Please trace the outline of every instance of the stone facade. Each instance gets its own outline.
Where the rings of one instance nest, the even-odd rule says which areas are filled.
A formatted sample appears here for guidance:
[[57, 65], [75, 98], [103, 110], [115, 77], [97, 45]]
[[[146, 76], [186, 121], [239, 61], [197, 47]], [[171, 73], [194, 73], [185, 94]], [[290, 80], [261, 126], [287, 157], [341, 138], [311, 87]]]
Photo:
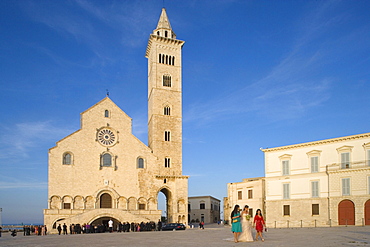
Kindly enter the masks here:
[[224, 220], [230, 222], [230, 216], [233, 209], [236, 204], [242, 208], [246, 205], [250, 206], [249, 207], [250, 215], [254, 215], [257, 209], [261, 209], [263, 215], [265, 215], [265, 207], [264, 203], [265, 199], [265, 179], [262, 177], [258, 177], [256, 178], [251, 178], [245, 179], [241, 182], [229, 183], [227, 185], [227, 189], [228, 197], [224, 197]]
[[198, 222], [202, 221], [205, 223], [217, 223], [220, 219], [220, 205], [221, 201], [218, 199], [211, 196], [197, 196], [193, 197], [188, 197], [188, 202], [189, 222]]
[[52, 232], [58, 224], [104, 224], [111, 218], [115, 224], [122, 221], [137, 222], [158, 221], [161, 217], [161, 210], [158, 210], [158, 193], [162, 192], [166, 197], [167, 204], [166, 209], [168, 221], [187, 223], [188, 187], [188, 176], [182, 176], [182, 140], [181, 79], [181, 50], [184, 42], [177, 39], [170, 25], [165, 9], [163, 8], [157, 27], [150, 36], [146, 53], [148, 60], [148, 147], [132, 134], [132, 119], [119, 108], [108, 96], [81, 114], [81, 128], [77, 131], [57, 142], [56, 146], [49, 150], [48, 180], [48, 209], [44, 209], [44, 222]]
[[365, 224], [365, 218], [370, 218], [370, 213], [366, 213], [366, 207], [370, 207], [370, 192], [369, 186], [370, 168], [369, 164], [370, 152], [370, 133], [330, 139], [261, 150], [265, 153], [266, 209], [269, 227], [302, 227], [342, 225], [348, 224], [359, 225]]

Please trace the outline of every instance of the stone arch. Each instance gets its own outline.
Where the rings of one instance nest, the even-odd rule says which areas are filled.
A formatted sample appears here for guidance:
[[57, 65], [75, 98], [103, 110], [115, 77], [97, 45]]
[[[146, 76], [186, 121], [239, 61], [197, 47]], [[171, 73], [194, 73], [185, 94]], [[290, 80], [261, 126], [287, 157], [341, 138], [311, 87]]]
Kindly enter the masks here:
[[82, 196], [78, 195], [79, 196], [75, 196], [74, 201], [74, 203], [73, 208], [76, 209], [84, 209], [84, 198]]
[[148, 210], [157, 210], [157, 200], [155, 198], [151, 197], [150, 199], [149, 197], [148, 204]]
[[120, 209], [127, 210], [127, 206], [128, 200], [124, 197], [120, 197], [118, 200], [118, 209]]
[[346, 200], [342, 200], [338, 205], [338, 221], [339, 225], [355, 225], [355, 206], [353, 202], [351, 200], [345, 199]]
[[110, 193], [102, 193], [99, 198], [99, 208], [113, 208], [113, 199]]
[[157, 194], [157, 198], [158, 198], [158, 194], [161, 192], [165, 195], [166, 199], [166, 214], [167, 222], [172, 222], [177, 219], [174, 219], [173, 217], [173, 213], [174, 215], [172, 204], [173, 198], [172, 193], [169, 187], [165, 186], [163, 186], [158, 190]]
[[58, 222], [59, 222], [65, 219], [66, 218], [61, 218], [56, 220], [55, 220], [52, 225], [52, 228], [54, 229], [58, 228], [57, 227]]
[[96, 195], [96, 202], [97, 202], [96, 206], [97, 208], [100, 207], [101, 201], [101, 196], [106, 193], [110, 195], [112, 200], [112, 207], [110, 208], [116, 208], [117, 206], [117, 201], [120, 196], [119, 195], [114, 189], [110, 188], [105, 188], [101, 190], [100, 190], [95, 193]]
[[95, 207], [95, 199], [91, 196], [87, 196], [85, 199], [85, 209], [94, 209]]
[[61, 209], [61, 201], [62, 201], [60, 197], [61, 196], [57, 196], [55, 195], [51, 197], [49, 203], [49, 208], [52, 209]]
[[179, 213], [183, 213], [186, 212], [185, 201], [184, 199], [179, 199], [177, 203], [178, 211]]
[[73, 201], [73, 200], [72, 196], [66, 195], [62, 198], [62, 208], [65, 209], [72, 209]]
[[134, 197], [130, 197], [128, 200], [128, 210], [137, 210], [137, 199]]
[[144, 197], [140, 197], [137, 201], [138, 205], [137, 203], [137, 208], [140, 210], [147, 210], [148, 208], [148, 202]]

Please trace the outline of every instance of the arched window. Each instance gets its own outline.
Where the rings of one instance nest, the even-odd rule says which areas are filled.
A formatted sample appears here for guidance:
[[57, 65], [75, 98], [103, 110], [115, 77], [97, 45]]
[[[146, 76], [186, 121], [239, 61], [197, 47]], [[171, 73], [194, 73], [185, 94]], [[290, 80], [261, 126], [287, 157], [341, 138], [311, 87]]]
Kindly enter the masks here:
[[165, 37], [169, 36], [168, 35], [168, 31], [165, 31]]
[[71, 165], [72, 163], [72, 155], [69, 153], [64, 153], [63, 156], [63, 165]]
[[104, 115], [107, 119], [109, 116], [109, 111], [107, 110], [105, 110], [105, 113]]
[[144, 159], [142, 158], [138, 158], [137, 161], [137, 168], [144, 168]]
[[162, 54], [162, 58], [161, 63], [163, 63], [164, 65], [165, 61], [165, 56], [166, 55]]
[[162, 57], [160, 53], [159, 55], [159, 63], [161, 63], [161, 57]]
[[169, 75], [163, 75], [163, 86], [167, 87], [171, 87], [171, 76]]
[[160, 32], [158, 30], [157, 33], [158, 37], [160, 34]]
[[164, 115], [170, 115], [170, 110], [171, 110], [169, 106], [165, 106], [164, 109]]
[[170, 158], [165, 158], [165, 167], [169, 168], [170, 166]]
[[175, 57], [173, 55], [172, 60], [172, 65], [175, 65]]
[[165, 141], [170, 141], [170, 131], [165, 131]]
[[101, 162], [101, 166], [105, 167], [109, 167], [112, 166], [112, 156], [108, 153], [106, 153], [102, 155]]
[[168, 55], [166, 55], [166, 60], [165, 64], [168, 64]]

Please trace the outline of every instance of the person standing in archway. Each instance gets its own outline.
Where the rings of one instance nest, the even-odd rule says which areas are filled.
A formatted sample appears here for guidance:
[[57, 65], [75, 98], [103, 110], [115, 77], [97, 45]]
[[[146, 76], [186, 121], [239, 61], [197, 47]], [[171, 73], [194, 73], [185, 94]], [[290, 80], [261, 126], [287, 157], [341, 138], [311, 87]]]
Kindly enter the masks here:
[[113, 231], [113, 222], [111, 218], [108, 223], [109, 228], [109, 232], [112, 233]]

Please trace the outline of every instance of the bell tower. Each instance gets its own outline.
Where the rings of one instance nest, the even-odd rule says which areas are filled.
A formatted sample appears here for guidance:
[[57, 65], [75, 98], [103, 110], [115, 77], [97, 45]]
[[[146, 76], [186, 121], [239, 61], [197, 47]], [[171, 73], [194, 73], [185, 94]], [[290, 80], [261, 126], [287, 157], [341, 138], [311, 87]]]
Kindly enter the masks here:
[[159, 171], [161, 175], [182, 175], [182, 66], [181, 61], [182, 51], [182, 47], [185, 42], [177, 39], [175, 34], [170, 24], [165, 8], [163, 8], [156, 28], [149, 38], [145, 56], [148, 60], [148, 145], [151, 149], [154, 155], [158, 157]]

